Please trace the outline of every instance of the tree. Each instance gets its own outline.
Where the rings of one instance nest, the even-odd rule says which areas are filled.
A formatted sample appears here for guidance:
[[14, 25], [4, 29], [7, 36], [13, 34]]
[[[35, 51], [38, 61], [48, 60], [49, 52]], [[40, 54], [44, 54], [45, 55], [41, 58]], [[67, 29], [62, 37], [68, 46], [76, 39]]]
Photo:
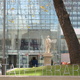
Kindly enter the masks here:
[[71, 64], [80, 64], [80, 45], [77, 37], [72, 25], [69, 18], [69, 14], [67, 13], [66, 9], [62, 0], [53, 0], [54, 6], [59, 20], [61, 27], [62, 28], [65, 39], [66, 40], [69, 52]]

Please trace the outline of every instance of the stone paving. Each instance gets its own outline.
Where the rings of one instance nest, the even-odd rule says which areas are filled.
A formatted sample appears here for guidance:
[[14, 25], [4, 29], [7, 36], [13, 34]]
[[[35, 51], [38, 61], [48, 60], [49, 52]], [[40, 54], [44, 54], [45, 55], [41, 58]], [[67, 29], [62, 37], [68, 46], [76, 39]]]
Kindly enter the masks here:
[[0, 80], [80, 80], [80, 76], [12, 76], [0, 75]]

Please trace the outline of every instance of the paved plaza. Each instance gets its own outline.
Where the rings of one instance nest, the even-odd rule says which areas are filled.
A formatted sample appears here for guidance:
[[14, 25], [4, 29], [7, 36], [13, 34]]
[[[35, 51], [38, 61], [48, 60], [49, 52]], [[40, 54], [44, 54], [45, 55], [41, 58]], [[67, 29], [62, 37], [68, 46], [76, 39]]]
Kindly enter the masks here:
[[5, 76], [1, 75], [0, 78], [0, 80], [80, 80], [80, 76]]

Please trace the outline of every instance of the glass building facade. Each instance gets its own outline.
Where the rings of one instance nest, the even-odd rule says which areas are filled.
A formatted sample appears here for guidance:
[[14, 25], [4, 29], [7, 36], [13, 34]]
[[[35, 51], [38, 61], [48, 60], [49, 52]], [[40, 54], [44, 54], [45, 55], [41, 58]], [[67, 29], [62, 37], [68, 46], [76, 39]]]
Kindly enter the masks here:
[[67, 11], [69, 13], [71, 22], [74, 28], [80, 28], [80, 8], [79, 10], [80, 6], [80, 0], [63, 0]]
[[[63, 35], [60, 34], [60, 27], [56, 13], [54, 8], [53, 1], [54, 0], [6, 0], [6, 8], [5, 13], [6, 11], [5, 18], [6, 22], [5, 27], [5, 39], [6, 43], [5, 45], [6, 63], [9, 64], [10, 62], [13, 63], [14, 67], [24, 67], [24, 66], [28, 67], [30, 66], [29, 63], [32, 58], [32, 57], [36, 57], [38, 60], [39, 66], [45, 65], [44, 64], [44, 59], [43, 55], [45, 52], [45, 40], [48, 35], [50, 36], [50, 38], [54, 40], [54, 43], [52, 45], [51, 52], [53, 56], [52, 58], [53, 64], [62, 62], [61, 61], [61, 53], [65, 53], [69, 51], [68, 50], [67, 45], [63, 36]], [[66, 9], [68, 12], [69, 13], [71, 22], [74, 28], [79, 28], [80, 24], [79, 20], [80, 18], [80, 13], [79, 9], [80, 5], [80, 1], [78, 0], [63, 0], [65, 5]], [[4, 18], [3, 13], [4, 9], [3, 4], [3, 0], [0, 0], [0, 62], [2, 58], [2, 52], [3, 34], [3, 20]]]
[[[44, 59], [43, 55], [45, 52], [45, 40], [48, 35], [51, 36], [49, 37], [55, 41], [52, 45], [51, 54], [52, 52], [53, 58], [52, 56], [52, 61], [54, 61], [54, 63], [60, 63], [60, 31], [58, 19], [53, 5], [53, 1], [51, 0], [6, 0], [6, 14], [5, 18], [6, 22], [5, 27], [5, 39], [6, 43], [5, 46], [6, 52], [5, 50], [6, 56], [6, 63], [9, 64], [10, 62], [13, 63], [14, 67], [24, 67], [24, 64], [27, 67], [31, 66], [29, 64], [29, 63], [32, 58], [32, 57], [36, 57], [38, 60], [39, 66], [45, 65], [44, 64]], [[4, 11], [3, 4], [3, 0], [0, 0], [0, 53], [2, 58], [2, 51], [3, 27], [3, 9]]]

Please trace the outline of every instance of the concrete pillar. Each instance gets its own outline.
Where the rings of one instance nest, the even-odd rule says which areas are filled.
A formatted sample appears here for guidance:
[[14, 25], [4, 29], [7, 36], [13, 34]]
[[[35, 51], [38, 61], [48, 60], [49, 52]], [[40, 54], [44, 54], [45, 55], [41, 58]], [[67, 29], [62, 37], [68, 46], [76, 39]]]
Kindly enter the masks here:
[[11, 49], [14, 50], [15, 48], [15, 34], [13, 35], [12, 33], [11, 45]]

